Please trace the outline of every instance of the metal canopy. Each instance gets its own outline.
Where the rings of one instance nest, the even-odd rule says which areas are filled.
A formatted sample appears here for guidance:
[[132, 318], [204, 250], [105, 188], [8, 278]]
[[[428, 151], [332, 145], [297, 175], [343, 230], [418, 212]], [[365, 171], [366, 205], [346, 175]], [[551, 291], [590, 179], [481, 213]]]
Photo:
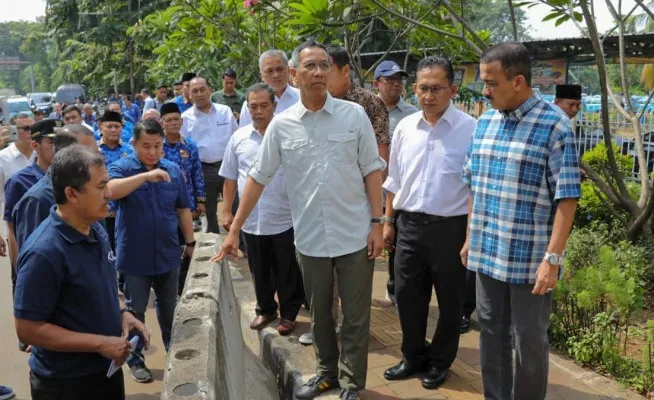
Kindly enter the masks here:
[[[533, 58], [540, 60], [559, 59], [567, 59], [572, 62], [579, 61], [587, 61], [595, 58], [591, 41], [587, 38], [567, 38], [563, 39], [539, 40], [523, 43], [528, 49]], [[624, 35], [625, 57], [634, 58], [654, 58], [654, 33], [647, 33], [645, 34], [632, 34]], [[606, 58], [612, 58], [619, 57], [619, 36], [609, 36], [604, 41], [604, 52]]]
[[[584, 38], [566, 38], [560, 39], [539, 40], [523, 42], [533, 59], [540, 60], [566, 59], [570, 62], [575, 63], [593, 61], [595, 57], [590, 39]], [[629, 63], [639, 62], [633, 58], [654, 59], [654, 33], [646, 33], [644, 34], [630, 34], [624, 35], [625, 50], [625, 57], [630, 59]], [[604, 40], [604, 52], [608, 62], [612, 62], [615, 58], [619, 57], [619, 36], [610, 36]], [[361, 53], [362, 62], [366, 67], [386, 52]], [[389, 51], [387, 58], [402, 63], [407, 49]], [[419, 51], [428, 53], [432, 51], [437, 54], [440, 48], [423, 48]], [[469, 60], [474, 63], [479, 60]], [[642, 61], [649, 63], [648, 59]]]

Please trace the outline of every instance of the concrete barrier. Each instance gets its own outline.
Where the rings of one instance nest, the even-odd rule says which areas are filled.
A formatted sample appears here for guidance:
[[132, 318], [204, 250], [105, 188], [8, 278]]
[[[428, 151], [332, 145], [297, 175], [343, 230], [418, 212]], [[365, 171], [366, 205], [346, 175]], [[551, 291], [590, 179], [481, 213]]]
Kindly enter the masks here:
[[240, 325], [240, 318], [230, 274], [230, 268], [228, 262], [212, 263], [208, 260], [215, 254], [221, 243], [220, 236], [213, 234], [201, 234], [197, 240], [197, 246], [190, 266], [184, 291], [177, 306], [167, 364], [164, 377], [161, 399], [251, 400], [256, 399], [266, 400], [279, 398], [274, 378], [271, 372], [264, 368], [260, 360], [245, 347]]

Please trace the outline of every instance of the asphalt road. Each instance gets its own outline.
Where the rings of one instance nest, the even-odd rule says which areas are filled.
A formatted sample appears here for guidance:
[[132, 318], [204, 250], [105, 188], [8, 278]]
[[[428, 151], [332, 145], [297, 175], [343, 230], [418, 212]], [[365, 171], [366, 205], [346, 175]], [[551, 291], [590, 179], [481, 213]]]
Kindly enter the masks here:
[[[28, 376], [29, 372], [28, 359], [29, 355], [19, 351], [17, 345], [18, 341], [14, 327], [13, 310], [11, 291], [10, 265], [7, 257], [2, 257], [0, 261], [0, 385], [11, 386], [17, 394], [16, 399], [24, 400], [31, 399]], [[131, 400], [147, 400], [160, 398], [166, 358], [153, 304], [154, 293], [151, 293], [150, 302], [146, 315], [146, 324], [151, 331], [151, 347], [146, 354], [146, 363], [153, 373], [154, 381], [146, 384], [140, 384], [133, 381], [126, 366], [123, 367], [127, 396]]]

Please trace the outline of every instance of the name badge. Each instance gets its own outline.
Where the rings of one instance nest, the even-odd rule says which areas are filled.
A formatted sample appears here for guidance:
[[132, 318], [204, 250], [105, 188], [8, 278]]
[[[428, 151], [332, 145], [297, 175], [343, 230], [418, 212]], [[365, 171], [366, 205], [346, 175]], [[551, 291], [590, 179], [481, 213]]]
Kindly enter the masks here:
[[189, 153], [185, 150], [184, 149], [180, 149], [180, 156], [183, 158], [187, 158], [189, 157]]
[[217, 122], [216, 125], [217, 127], [225, 125], [227, 125], [227, 122]]

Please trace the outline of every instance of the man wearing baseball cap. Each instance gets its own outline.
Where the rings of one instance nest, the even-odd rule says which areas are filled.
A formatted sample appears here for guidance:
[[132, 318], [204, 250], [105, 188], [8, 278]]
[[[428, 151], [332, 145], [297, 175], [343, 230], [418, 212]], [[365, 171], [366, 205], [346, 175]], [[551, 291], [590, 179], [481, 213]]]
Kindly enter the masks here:
[[[190, 81], [197, 76], [194, 72], [187, 72], [182, 74], [179, 81], [182, 85], [182, 94], [177, 96], [171, 101], [177, 104], [181, 113], [182, 113], [192, 107], [193, 103], [191, 102], [189, 89]], [[160, 113], [163, 110], [159, 109]]]
[[[379, 96], [386, 106], [389, 117], [389, 137], [392, 142], [393, 133], [398, 123], [405, 117], [419, 111], [416, 107], [408, 103], [402, 99], [405, 82], [409, 75], [395, 62], [390, 60], [387, 60], [380, 63], [375, 69], [373, 85], [379, 91]], [[394, 262], [396, 239], [389, 247], [388, 256], [388, 268], [389, 278], [387, 282], [387, 290], [386, 299], [395, 305]], [[396, 211], [395, 222], [398, 217], [398, 211]], [[394, 230], [398, 231], [396, 225]]]

